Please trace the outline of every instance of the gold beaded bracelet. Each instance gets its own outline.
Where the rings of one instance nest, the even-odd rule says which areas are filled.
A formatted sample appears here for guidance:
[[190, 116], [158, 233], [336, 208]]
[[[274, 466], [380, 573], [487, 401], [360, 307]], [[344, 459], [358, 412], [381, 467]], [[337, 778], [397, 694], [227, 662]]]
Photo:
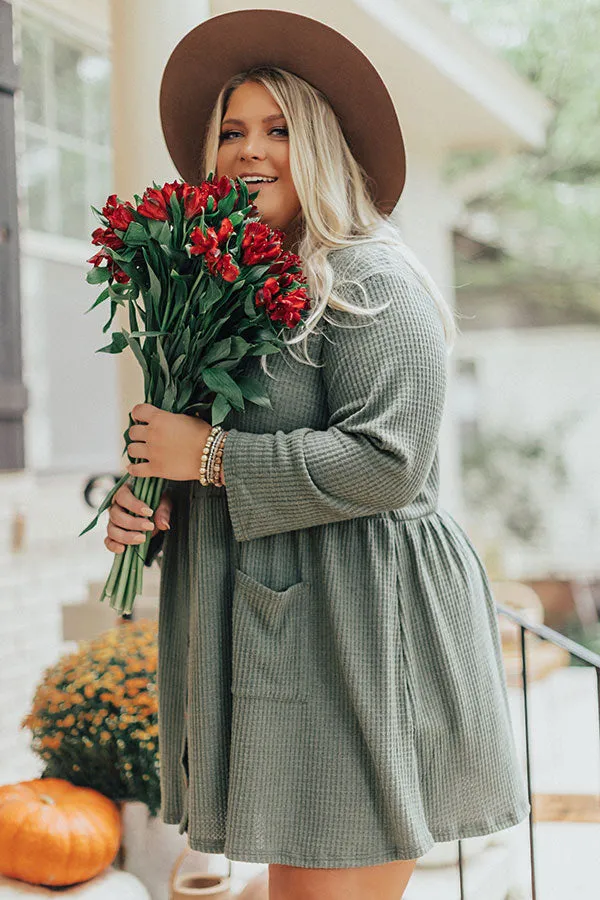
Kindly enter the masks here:
[[221, 470], [223, 447], [224, 440], [227, 434], [224, 430], [221, 425], [215, 425], [211, 430], [208, 436], [202, 453], [201, 464], [199, 472], [199, 480], [203, 486], [207, 486], [212, 483], [218, 486], [224, 486], [221, 480]]
[[209, 482], [207, 478], [207, 463], [211, 447], [215, 439], [223, 429], [221, 425], [215, 425], [210, 431], [203, 449], [199, 474], [199, 480], [203, 486], [208, 486]]
[[218, 435], [214, 445], [215, 451], [212, 460], [212, 466], [209, 467], [209, 479], [216, 485], [220, 487], [224, 486], [222, 479], [223, 470], [222, 465], [223, 448], [225, 440], [228, 434], [228, 431], [223, 431]]

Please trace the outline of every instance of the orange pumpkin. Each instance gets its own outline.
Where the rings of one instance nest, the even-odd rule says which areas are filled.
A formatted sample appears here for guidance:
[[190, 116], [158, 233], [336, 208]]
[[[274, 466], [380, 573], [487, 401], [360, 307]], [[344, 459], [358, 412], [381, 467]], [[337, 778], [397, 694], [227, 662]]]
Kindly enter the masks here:
[[121, 821], [119, 808], [113, 801], [94, 789], [76, 786], [61, 778], [43, 778], [0, 786], [0, 874], [32, 884], [52, 886], [67, 886], [91, 879], [111, 864], [117, 854], [121, 841]]

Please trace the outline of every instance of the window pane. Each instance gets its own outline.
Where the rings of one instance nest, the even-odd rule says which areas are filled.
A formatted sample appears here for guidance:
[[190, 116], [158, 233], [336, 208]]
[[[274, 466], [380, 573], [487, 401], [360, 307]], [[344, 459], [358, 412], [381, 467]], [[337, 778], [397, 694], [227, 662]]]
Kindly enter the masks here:
[[33, 137], [26, 132], [25, 137], [25, 151], [20, 161], [19, 170], [19, 177], [22, 183], [26, 203], [27, 227], [37, 230], [46, 231], [51, 231], [50, 212], [51, 184], [56, 177], [57, 161], [57, 155], [55, 150], [47, 145], [43, 140]]
[[59, 181], [61, 214], [62, 224], [61, 233], [67, 236], [84, 240], [88, 239], [86, 224], [87, 219], [86, 212], [85, 171], [85, 159], [84, 154], [59, 147], [60, 169]]
[[56, 38], [53, 42], [54, 48], [54, 57], [53, 62], [56, 114], [56, 126], [58, 130], [74, 135], [83, 137], [85, 131], [83, 86], [79, 72], [79, 67], [83, 52], [73, 46]]
[[21, 32], [21, 85], [23, 93], [24, 109], [24, 116], [26, 121], [44, 124], [44, 101], [45, 79], [43, 73], [43, 57], [42, 36], [40, 32], [24, 23]]
[[94, 142], [107, 147], [111, 141], [110, 126], [110, 62], [108, 58], [89, 53], [82, 61], [81, 71], [87, 98], [89, 128], [87, 137]]

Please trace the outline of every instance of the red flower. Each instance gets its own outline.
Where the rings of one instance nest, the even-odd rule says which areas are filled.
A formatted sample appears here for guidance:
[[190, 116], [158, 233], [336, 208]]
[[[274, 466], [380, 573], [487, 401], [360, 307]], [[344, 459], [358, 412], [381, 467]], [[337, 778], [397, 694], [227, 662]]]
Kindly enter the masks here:
[[160, 189], [151, 188], [147, 188], [143, 196], [142, 201], [137, 208], [137, 212], [151, 219], [162, 221], [168, 221], [168, 214], [165, 196]]
[[281, 240], [277, 235], [283, 235], [283, 232], [275, 232], [263, 223], [255, 222], [250, 222], [246, 227], [242, 243], [242, 264], [251, 265], [276, 259], [281, 252]]
[[109, 269], [114, 280], [120, 283], [127, 283], [131, 280], [129, 275], [126, 274], [107, 253], [101, 251], [86, 261], [99, 268], [106, 259], [107, 263], [107, 268]]
[[258, 306], [267, 305], [279, 291], [279, 284], [276, 278], [272, 277], [268, 277], [262, 288], [257, 291], [255, 295], [255, 304]]
[[201, 187], [193, 185], [185, 184], [183, 189], [184, 211], [184, 215], [186, 219], [190, 219], [199, 214], [206, 207], [206, 192]]
[[234, 283], [240, 274], [240, 269], [233, 263], [231, 253], [220, 254], [222, 255], [217, 263], [217, 269], [221, 276], [227, 283]]
[[199, 214], [206, 209], [209, 197], [212, 196], [216, 206], [220, 200], [227, 196], [234, 187], [227, 176], [223, 176], [217, 180], [214, 179], [202, 181], [199, 185], [194, 185], [184, 184], [183, 193], [185, 217], [189, 219]]
[[205, 254], [218, 248], [218, 238], [214, 228], [208, 227], [206, 236], [200, 227], [195, 227], [190, 234], [190, 238], [192, 245], [190, 248], [190, 255], [200, 255]]
[[235, 282], [240, 273], [238, 266], [234, 263], [230, 253], [222, 253], [220, 247], [234, 230], [230, 219], [224, 218], [217, 233], [213, 227], [208, 227], [205, 235], [200, 227], [194, 228], [190, 235], [191, 244], [190, 249], [190, 255], [204, 255], [208, 270], [213, 275], [219, 274], [226, 282]]
[[279, 276], [278, 281], [280, 288], [284, 289], [290, 287], [294, 280], [295, 280], [295, 276], [292, 274], [287, 272]]
[[205, 260], [210, 274], [214, 276], [218, 274], [218, 268], [217, 268], [221, 258], [221, 251], [216, 247], [212, 247], [205, 253]]
[[123, 248], [125, 245], [121, 239], [117, 236], [111, 228], [104, 229], [99, 227], [100, 228], [95, 229], [92, 235], [92, 244], [106, 246], [116, 250]]
[[107, 202], [102, 210], [102, 214], [108, 221], [111, 228], [126, 231], [130, 223], [133, 219], [133, 214], [129, 211], [133, 209], [132, 204], [128, 201], [124, 204], [118, 204], [116, 193], [108, 197]]
[[113, 260], [109, 265], [113, 274], [114, 280], [120, 283], [127, 283], [131, 280], [129, 275], [128, 275], [119, 268]]
[[100, 251], [92, 257], [87, 260], [87, 262], [92, 264], [95, 268], [101, 266], [104, 260], [110, 260], [111, 258], [104, 252]]
[[268, 314], [272, 321], [282, 321], [288, 328], [292, 328], [301, 320], [301, 310], [310, 308], [310, 301], [304, 288], [299, 288], [284, 295], [280, 295], [273, 299], [267, 306]]
[[214, 175], [212, 180], [207, 180], [206, 184], [210, 186], [211, 193], [215, 198], [217, 200], [223, 199], [229, 195], [230, 191], [235, 189], [228, 176], [224, 175], [216, 181]]
[[226, 217], [222, 221], [221, 225], [217, 234], [217, 239], [220, 246], [224, 244], [229, 236], [233, 233], [234, 229], [232, 223], [230, 219]]
[[165, 183], [161, 190], [167, 204], [168, 204], [172, 195], [175, 194], [177, 199], [182, 200], [184, 193], [184, 182], [175, 181], [171, 183]]
[[[279, 275], [287, 271], [293, 266], [301, 269], [302, 262], [299, 256], [290, 251], [283, 251], [283, 252], [280, 258], [274, 262], [269, 271], [270, 273]], [[303, 280], [297, 277], [296, 280]]]

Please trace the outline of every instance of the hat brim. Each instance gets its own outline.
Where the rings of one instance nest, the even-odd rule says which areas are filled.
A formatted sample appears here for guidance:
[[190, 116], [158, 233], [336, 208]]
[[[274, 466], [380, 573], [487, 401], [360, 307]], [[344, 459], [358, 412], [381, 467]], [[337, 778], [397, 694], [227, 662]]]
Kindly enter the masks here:
[[377, 208], [386, 215], [392, 212], [403, 190], [406, 176], [406, 156], [402, 132], [393, 101], [383, 80], [367, 56], [351, 41], [335, 29], [311, 17], [282, 10], [244, 9], [209, 17], [185, 35], [172, 51], [162, 75], [159, 102], [161, 124], [168, 151], [181, 177], [192, 184], [201, 180], [200, 163], [208, 120], [223, 84], [233, 75], [257, 65], [275, 65], [296, 74], [324, 93], [334, 109], [351, 152], [372, 180], [371, 188]]

